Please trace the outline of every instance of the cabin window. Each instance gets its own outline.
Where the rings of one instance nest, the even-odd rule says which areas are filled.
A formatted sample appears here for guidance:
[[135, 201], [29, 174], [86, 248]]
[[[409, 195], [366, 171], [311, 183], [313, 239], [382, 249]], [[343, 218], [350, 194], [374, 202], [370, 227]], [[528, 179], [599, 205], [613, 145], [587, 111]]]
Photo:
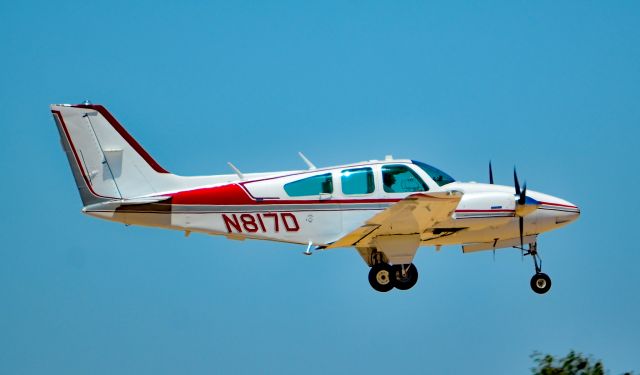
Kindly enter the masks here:
[[401, 193], [412, 192], [429, 191], [428, 187], [424, 182], [412, 169], [405, 165], [386, 165], [382, 167], [383, 183], [384, 191], [388, 193]]
[[440, 186], [442, 186], [456, 181], [446, 173], [430, 165], [416, 161], [412, 162], [419, 167], [424, 171]]
[[333, 186], [331, 172], [326, 174], [318, 175], [306, 178], [285, 184], [284, 187], [285, 192], [290, 196], [294, 197], [299, 196], [307, 196], [318, 195], [322, 193], [331, 194], [333, 191]]
[[343, 170], [341, 177], [342, 191], [344, 195], [365, 194], [373, 193], [375, 188], [372, 168], [367, 167], [365, 168], [358, 168]]

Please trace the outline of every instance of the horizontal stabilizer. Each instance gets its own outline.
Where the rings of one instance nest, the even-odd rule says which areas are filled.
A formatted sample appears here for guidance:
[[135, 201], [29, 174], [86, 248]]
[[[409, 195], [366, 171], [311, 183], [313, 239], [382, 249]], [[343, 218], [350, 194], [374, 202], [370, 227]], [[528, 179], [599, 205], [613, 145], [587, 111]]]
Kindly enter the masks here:
[[104, 211], [114, 211], [119, 208], [124, 207], [139, 206], [168, 201], [172, 198], [169, 196], [156, 196], [152, 197], [145, 197], [122, 200], [112, 200], [94, 204], [88, 205], [83, 208], [83, 212]]
[[167, 200], [171, 198], [170, 196], [156, 196], [152, 197], [144, 197], [124, 200], [117, 202], [121, 205], [135, 205], [161, 202]]

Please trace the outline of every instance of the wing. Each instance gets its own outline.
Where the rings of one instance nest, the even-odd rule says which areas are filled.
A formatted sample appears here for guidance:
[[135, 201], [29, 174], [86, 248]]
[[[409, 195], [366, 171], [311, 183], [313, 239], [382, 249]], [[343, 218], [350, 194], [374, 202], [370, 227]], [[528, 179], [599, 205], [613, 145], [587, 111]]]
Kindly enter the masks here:
[[426, 230], [431, 228], [438, 223], [450, 219], [463, 195], [459, 192], [436, 192], [434, 193], [419, 193], [411, 195], [389, 207], [371, 218], [362, 225], [326, 247], [328, 249], [332, 248], [356, 246], [365, 246], [374, 238], [378, 236], [413, 235], [422, 233]]
[[[497, 239], [493, 242], [477, 243], [468, 243], [463, 245], [462, 248], [463, 253], [468, 253], [480, 251], [501, 249], [503, 248], [520, 247], [521, 239], [519, 238], [511, 238], [509, 239]], [[537, 241], [537, 235], [529, 235], [523, 237], [522, 242], [525, 245], [529, 245]]]

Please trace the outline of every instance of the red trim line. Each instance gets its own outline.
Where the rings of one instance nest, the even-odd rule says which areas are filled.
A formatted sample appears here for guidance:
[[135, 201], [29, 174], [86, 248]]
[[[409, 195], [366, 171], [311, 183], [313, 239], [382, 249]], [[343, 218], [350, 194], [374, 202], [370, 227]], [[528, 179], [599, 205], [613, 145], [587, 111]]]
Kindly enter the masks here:
[[365, 167], [374, 165], [389, 164], [391, 163], [396, 164], [401, 164], [410, 165], [414, 163], [406, 161], [399, 161], [395, 160], [393, 161], [387, 161], [365, 162], [354, 164], [350, 164], [344, 165], [337, 167], [327, 167], [310, 170], [294, 171], [290, 173], [282, 172], [286, 174], [276, 176], [254, 179], [256, 180], [245, 181], [239, 182], [244, 188], [246, 183], [247, 184], [281, 178], [321, 172], [328, 173], [332, 173], [330, 172], [337, 169], [354, 168]]
[[545, 205], [557, 206], [562, 207], [575, 208], [577, 209], [578, 207], [576, 206], [563, 204], [547, 202], [540, 201], [539, 203]]
[[159, 173], [170, 173], [160, 166], [147, 152], [124, 128], [108, 111], [106, 108], [101, 105], [90, 105], [78, 104], [71, 107], [90, 109], [94, 110], [100, 113], [111, 125], [148, 164], [155, 171]]
[[[429, 193], [425, 193], [417, 192], [419, 193], [415, 193], [408, 196], [405, 198], [417, 198], [422, 197], [438, 199], [455, 199], [455, 197], [441, 197], [430, 195]], [[437, 193], [439, 192], [434, 192]]]
[[197, 189], [179, 192], [172, 195], [172, 204], [177, 205], [252, 205], [257, 203], [249, 196], [246, 193], [241, 187], [236, 184], [230, 184], [228, 185], [206, 188]]
[[514, 212], [514, 210], [504, 209], [485, 210], [474, 210], [464, 209], [462, 210], [457, 210], [454, 212], [468, 212], [472, 213], [481, 212]]
[[359, 203], [395, 203], [402, 199], [338, 199], [320, 200], [306, 200], [256, 199], [250, 196], [248, 193], [240, 184], [233, 183], [227, 185], [183, 191], [174, 193], [172, 203], [179, 205], [274, 205], [313, 204], [336, 204]]
[[254, 202], [260, 204], [338, 204], [361, 203], [393, 203], [401, 201], [403, 199], [328, 199], [326, 200], [265, 200]]

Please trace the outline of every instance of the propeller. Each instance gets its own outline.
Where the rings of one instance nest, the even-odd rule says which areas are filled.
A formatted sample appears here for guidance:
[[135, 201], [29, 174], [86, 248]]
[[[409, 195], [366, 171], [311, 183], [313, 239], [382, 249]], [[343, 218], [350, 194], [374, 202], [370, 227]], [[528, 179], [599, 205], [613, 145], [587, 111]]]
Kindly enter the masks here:
[[516, 213], [519, 217], [519, 233], [520, 237], [521, 249], [522, 250], [524, 246], [523, 242], [524, 232], [524, 217], [518, 214], [518, 207], [522, 205], [526, 202], [526, 182], [523, 190], [521, 190], [517, 175], [516, 169], [514, 166], [514, 179], [515, 191], [517, 199], [516, 204]]
[[538, 201], [526, 195], [527, 190], [526, 181], [521, 190], [515, 167], [514, 168], [514, 180], [516, 200], [516, 204], [515, 213], [519, 220], [519, 233], [520, 237], [521, 249], [523, 249], [524, 245], [524, 217], [529, 214], [536, 210], [540, 204]]
[[490, 184], [494, 184], [494, 180], [493, 176], [492, 165], [491, 160], [489, 163], [489, 182]]
[[[515, 209], [515, 214], [518, 218], [520, 243], [521, 244], [520, 248], [524, 251], [524, 217], [535, 211], [541, 203], [532, 198], [527, 196], [527, 188], [526, 181], [521, 188], [516, 169], [514, 166], [513, 178], [514, 176], [515, 196], [516, 200]], [[489, 183], [494, 185], [494, 179], [493, 174], [492, 163], [490, 160], [489, 165]]]

